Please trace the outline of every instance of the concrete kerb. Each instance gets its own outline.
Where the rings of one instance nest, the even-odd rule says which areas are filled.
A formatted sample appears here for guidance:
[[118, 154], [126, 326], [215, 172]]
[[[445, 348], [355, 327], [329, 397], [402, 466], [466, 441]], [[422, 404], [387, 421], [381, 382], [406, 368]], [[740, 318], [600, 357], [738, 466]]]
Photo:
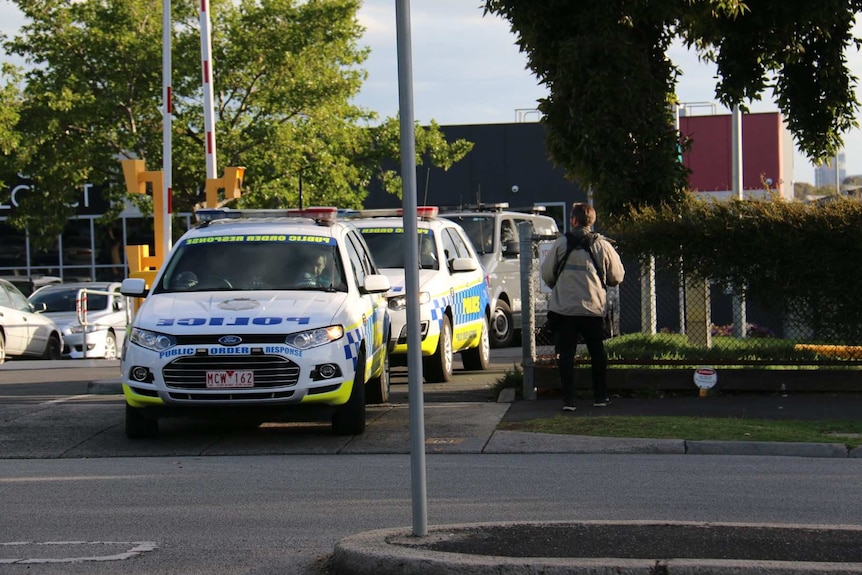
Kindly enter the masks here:
[[[748, 535], [747, 531], [779, 530], [783, 540], [792, 539], [801, 542], [811, 535], [812, 530], [846, 532], [856, 538], [862, 526], [836, 526], [673, 522], [631, 521], [580, 521], [576, 522], [526, 522], [459, 524], [433, 527], [424, 538], [415, 536], [407, 529], [383, 529], [357, 534], [343, 539], [336, 544], [332, 560], [335, 572], [341, 575], [382, 575], [412, 573], [431, 575], [506, 575], [539, 574], [642, 575], [647, 573], [671, 575], [795, 575], [818, 574], [844, 575], [862, 572], [862, 562], [842, 562], [837, 556], [830, 562], [745, 559], [712, 559], [708, 557], [687, 557], [668, 559], [667, 541], [658, 558], [645, 553], [643, 558], [592, 557], [517, 557], [433, 550], [440, 542], [447, 543], [477, 534], [486, 541], [497, 528], [514, 527], [560, 533], [560, 528], [592, 526], [619, 528], [620, 540], [610, 544], [624, 550], [633, 542], [632, 529], [643, 531], [637, 539], [649, 545], [653, 544], [650, 534], [658, 527], [674, 526], [690, 531], [693, 537], [700, 537], [696, 530], [728, 527], [732, 533], [739, 534], [736, 540], [728, 542], [731, 547], [748, 549], [759, 544], [756, 537]], [[679, 541], [680, 555], [692, 555], [685, 541]]]

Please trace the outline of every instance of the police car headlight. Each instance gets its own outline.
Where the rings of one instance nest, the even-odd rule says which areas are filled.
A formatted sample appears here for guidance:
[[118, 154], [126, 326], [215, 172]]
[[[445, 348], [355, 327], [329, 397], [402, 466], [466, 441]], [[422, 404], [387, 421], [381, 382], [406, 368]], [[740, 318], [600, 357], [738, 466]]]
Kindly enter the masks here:
[[342, 325], [334, 325], [332, 326], [299, 332], [288, 335], [285, 339], [285, 343], [298, 349], [306, 349], [330, 343], [339, 339], [345, 334]]
[[130, 342], [151, 350], [160, 352], [170, 348], [176, 345], [176, 339], [169, 335], [137, 328], [132, 328], [129, 338]]
[[[76, 334], [83, 333], [84, 329], [84, 326], [77, 324], [72, 324], [68, 329], [69, 334]], [[92, 325], [88, 325], [86, 329], [87, 333], [91, 333], [99, 330], [101, 326]]]
[[[407, 300], [406, 295], [400, 295], [389, 298], [388, 303], [389, 308], [394, 311], [398, 311], [406, 309], [406, 304]], [[420, 305], [429, 303], [431, 300], [429, 292], [419, 292], [419, 301]]]

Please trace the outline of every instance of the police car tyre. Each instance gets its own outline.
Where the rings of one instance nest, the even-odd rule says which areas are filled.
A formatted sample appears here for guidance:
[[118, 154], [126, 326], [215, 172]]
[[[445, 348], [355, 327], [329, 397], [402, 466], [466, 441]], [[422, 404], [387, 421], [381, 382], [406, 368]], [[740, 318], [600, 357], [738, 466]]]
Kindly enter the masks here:
[[105, 353], [104, 355], [105, 359], [110, 359], [112, 360], [117, 359], [117, 346], [116, 337], [113, 331], [109, 330], [106, 334], [105, 339]]
[[488, 368], [490, 361], [490, 352], [489, 329], [487, 318], [482, 325], [482, 332], [479, 346], [463, 351], [461, 355], [465, 369], [473, 371], [483, 371]]
[[433, 355], [425, 358], [425, 378], [428, 382], [435, 383], [449, 382], [452, 378], [453, 362], [452, 339], [452, 329], [449, 317], [444, 315], [441, 325], [438, 347]]
[[363, 350], [359, 356], [352, 390], [349, 400], [344, 404], [336, 408], [331, 420], [332, 430], [336, 435], [358, 435], [364, 432], [366, 423], [365, 394], [365, 385], [363, 381], [365, 366], [365, 351]]
[[383, 367], [381, 375], [370, 380], [367, 385], [366, 394], [366, 404], [383, 404], [388, 403], [389, 399], [391, 382], [390, 377], [390, 364], [389, 359], [388, 346], [384, 346], [383, 351]]
[[60, 341], [59, 336], [55, 334], [51, 334], [46, 345], [42, 358], [48, 360], [58, 360], [62, 358], [62, 347]]
[[499, 348], [511, 346], [514, 340], [515, 332], [513, 325], [513, 318], [511, 308], [505, 300], [497, 299], [496, 306], [492, 323], [491, 337], [490, 342], [492, 347]]
[[6, 347], [4, 334], [0, 331], [0, 364], [4, 364], [6, 357]]
[[145, 414], [143, 409], [132, 407], [126, 403], [125, 422], [125, 433], [128, 438], [133, 439], [140, 439], [153, 438], [158, 436], [158, 419], [150, 417]]

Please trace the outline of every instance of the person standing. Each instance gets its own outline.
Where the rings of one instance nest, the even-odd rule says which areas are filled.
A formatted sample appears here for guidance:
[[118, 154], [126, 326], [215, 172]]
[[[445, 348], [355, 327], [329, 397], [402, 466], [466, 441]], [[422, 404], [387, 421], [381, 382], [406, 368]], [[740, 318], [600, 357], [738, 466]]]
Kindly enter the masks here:
[[571, 209], [570, 218], [571, 231], [557, 239], [541, 266], [541, 277], [552, 290], [548, 306], [549, 314], [556, 313], [555, 341], [561, 385], [564, 396], [563, 411], [575, 411], [576, 388], [574, 362], [578, 338], [582, 338], [590, 353], [594, 403], [594, 407], [605, 407], [610, 403], [606, 384], [607, 357], [603, 342], [604, 336], [604, 316], [608, 305], [606, 287], [619, 285], [624, 279], [625, 271], [619, 256], [612, 244], [599, 234], [591, 231], [596, 219], [596, 211], [590, 204], [576, 202]]

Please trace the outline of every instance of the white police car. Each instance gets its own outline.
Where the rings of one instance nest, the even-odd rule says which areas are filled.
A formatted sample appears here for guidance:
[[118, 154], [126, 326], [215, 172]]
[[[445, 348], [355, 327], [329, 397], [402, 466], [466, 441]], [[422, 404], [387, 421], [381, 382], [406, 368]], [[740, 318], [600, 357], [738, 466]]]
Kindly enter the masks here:
[[[466, 206], [458, 211], [443, 213], [439, 216], [453, 221], [462, 227], [472, 243], [488, 276], [489, 288], [494, 311], [491, 326], [491, 346], [496, 347], [506, 347], [515, 343], [516, 333], [521, 330], [523, 322], [521, 310], [522, 304], [520, 262], [519, 225], [523, 222], [530, 222], [533, 235], [554, 239], [560, 232], [554, 219], [536, 212], [530, 213], [508, 211], [508, 203]], [[534, 257], [537, 268], [540, 261], [536, 251]], [[538, 316], [536, 321], [543, 321]]]
[[[467, 370], [483, 370], [488, 367], [490, 351], [489, 329], [490, 309], [488, 290], [484, 271], [468, 238], [460, 226], [448, 220], [436, 217], [437, 207], [421, 207], [416, 210], [419, 217], [417, 224], [419, 239], [419, 287], [423, 368], [426, 382], [448, 382], [452, 376], [453, 352], [460, 352], [464, 366]], [[404, 270], [405, 266], [404, 231], [400, 210], [360, 210], [354, 223], [364, 237], [378, 266], [389, 277], [392, 287], [388, 295], [392, 326], [392, 348], [393, 361], [405, 362], [407, 347], [406, 304]]]
[[363, 238], [351, 224], [337, 221], [336, 208], [309, 208], [305, 210], [200, 210], [197, 215], [203, 223], [184, 234], [173, 248], [147, 293], [143, 279], [129, 278], [122, 283], [123, 295], [146, 297], [133, 320], [122, 359], [122, 379], [126, 405], [126, 434], [133, 438], [157, 435], [159, 416], [219, 413], [237, 419], [261, 421], [270, 414], [280, 416], [289, 407], [333, 407], [332, 428], [336, 434], [360, 434], [365, 429], [365, 403], [388, 402], [389, 385], [387, 292], [391, 284], [386, 276], [379, 274]]

